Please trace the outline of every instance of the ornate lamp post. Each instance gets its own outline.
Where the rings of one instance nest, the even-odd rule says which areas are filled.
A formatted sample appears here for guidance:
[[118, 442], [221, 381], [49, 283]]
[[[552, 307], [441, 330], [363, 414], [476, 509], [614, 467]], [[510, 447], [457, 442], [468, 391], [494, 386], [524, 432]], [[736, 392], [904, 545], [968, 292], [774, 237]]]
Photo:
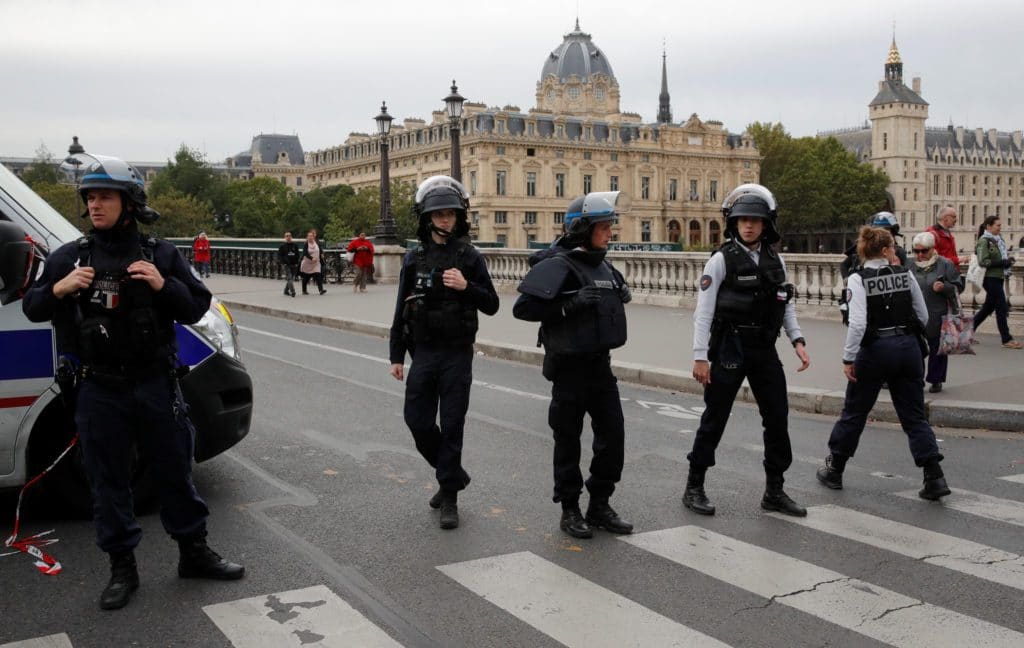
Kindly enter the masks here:
[[73, 136], [73, 141], [68, 150], [68, 154], [63, 163], [70, 166], [73, 170], [73, 182], [75, 189], [75, 198], [76, 206], [81, 205], [80, 214], [84, 209], [78, 189], [82, 171], [81, 166], [84, 162], [77, 156], [80, 154], [85, 154], [85, 150], [78, 140], [78, 136]]
[[380, 216], [374, 232], [377, 244], [392, 245], [398, 244], [396, 225], [391, 213], [389, 168], [388, 151], [388, 138], [393, 118], [387, 112], [386, 103], [382, 101], [381, 112], [375, 118], [380, 138], [381, 166], [380, 183]]
[[451, 146], [451, 177], [460, 182], [462, 182], [460, 152], [460, 139], [461, 119], [465, 98], [460, 95], [454, 79], [450, 94], [444, 98], [449, 119]]

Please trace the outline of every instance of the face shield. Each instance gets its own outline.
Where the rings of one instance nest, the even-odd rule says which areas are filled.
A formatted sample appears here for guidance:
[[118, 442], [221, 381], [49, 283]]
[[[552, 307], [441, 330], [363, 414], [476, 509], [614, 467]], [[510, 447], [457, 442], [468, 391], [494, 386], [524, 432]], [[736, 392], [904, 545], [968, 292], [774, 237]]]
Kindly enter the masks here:
[[421, 204], [426, 196], [433, 190], [444, 187], [454, 190], [463, 200], [468, 201], [468, 194], [462, 184], [458, 181], [448, 176], [441, 175], [431, 177], [421, 183], [416, 193], [415, 200], [416, 204]]
[[587, 218], [591, 222], [610, 219], [618, 215], [629, 212], [631, 208], [631, 198], [623, 191], [611, 191], [609, 192], [594, 192], [587, 194], [584, 198], [580, 215]]

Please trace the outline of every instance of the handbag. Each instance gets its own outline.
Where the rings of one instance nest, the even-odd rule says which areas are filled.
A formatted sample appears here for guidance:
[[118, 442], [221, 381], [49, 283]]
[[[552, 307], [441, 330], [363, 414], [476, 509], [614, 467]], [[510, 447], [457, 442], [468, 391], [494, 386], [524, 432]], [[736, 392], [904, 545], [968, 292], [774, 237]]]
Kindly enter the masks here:
[[958, 296], [957, 300], [958, 310], [954, 313], [951, 304], [948, 308], [947, 314], [943, 315], [940, 328], [937, 355], [976, 355], [972, 345], [974, 334], [973, 316], [965, 317], [963, 313], [963, 309]]
[[970, 260], [968, 270], [966, 276], [966, 280], [977, 290], [981, 290], [983, 287], [983, 282], [986, 269], [980, 265], [977, 254], [972, 254]]
[[347, 251], [344, 256], [345, 261], [349, 263], [353, 263], [355, 256], [355, 252], [353, 251]]

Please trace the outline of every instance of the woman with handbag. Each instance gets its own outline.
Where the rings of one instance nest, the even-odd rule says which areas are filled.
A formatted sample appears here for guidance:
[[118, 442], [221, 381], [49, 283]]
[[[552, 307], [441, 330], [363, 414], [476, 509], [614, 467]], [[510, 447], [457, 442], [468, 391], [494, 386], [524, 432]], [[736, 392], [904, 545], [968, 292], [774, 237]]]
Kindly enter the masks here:
[[1004, 288], [1005, 279], [1011, 274], [1011, 268], [1015, 260], [1008, 252], [1006, 245], [1000, 235], [1001, 222], [998, 216], [988, 216], [979, 228], [976, 250], [979, 265], [986, 268], [983, 281], [983, 288], [985, 292], [985, 301], [974, 315], [974, 327], [976, 331], [987, 317], [994, 312], [1003, 347], [1010, 349], [1021, 349], [1024, 345], [1013, 339], [1007, 323], [1009, 308]]
[[949, 260], [936, 253], [934, 236], [929, 230], [913, 236], [912, 249], [915, 261], [911, 268], [912, 272], [920, 287], [928, 312], [928, 321], [925, 327], [925, 334], [929, 349], [926, 380], [930, 385], [929, 392], [934, 393], [940, 392], [947, 376], [948, 355], [938, 353], [939, 349], [940, 328], [943, 318], [947, 313], [956, 314], [960, 312], [958, 294], [963, 288], [962, 280], [958, 271]]

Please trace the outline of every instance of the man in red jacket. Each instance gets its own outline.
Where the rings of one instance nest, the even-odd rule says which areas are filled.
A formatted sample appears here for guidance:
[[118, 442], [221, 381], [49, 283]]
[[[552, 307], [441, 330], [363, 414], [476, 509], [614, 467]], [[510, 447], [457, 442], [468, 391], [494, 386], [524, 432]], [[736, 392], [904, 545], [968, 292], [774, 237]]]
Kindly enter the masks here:
[[193, 244], [193, 256], [197, 272], [203, 277], [210, 278], [211, 246], [205, 231], [201, 231]]
[[956, 210], [948, 205], [940, 210], [937, 219], [937, 223], [927, 229], [935, 236], [935, 250], [941, 256], [950, 260], [958, 271], [960, 262], [952, 229], [955, 225], [957, 220]]
[[367, 239], [364, 232], [360, 232], [358, 236], [350, 242], [346, 251], [354, 253], [353, 262], [356, 268], [355, 278], [353, 285], [353, 292], [359, 291], [365, 293], [367, 277], [371, 270], [373, 263], [374, 249], [371, 241]]

